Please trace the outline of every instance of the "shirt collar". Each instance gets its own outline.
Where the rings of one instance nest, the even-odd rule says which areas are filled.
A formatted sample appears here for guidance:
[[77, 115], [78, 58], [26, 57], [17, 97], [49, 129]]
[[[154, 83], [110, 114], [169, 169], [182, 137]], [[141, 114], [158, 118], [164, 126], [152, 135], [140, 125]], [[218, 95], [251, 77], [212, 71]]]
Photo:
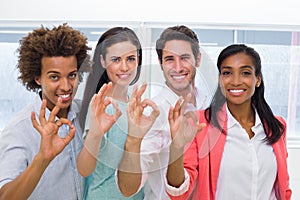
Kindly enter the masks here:
[[228, 119], [228, 120], [227, 124], [228, 128], [229, 129], [235, 125], [238, 124], [238, 121], [233, 117], [228, 108], [227, 103], [226, 106], [226, 111]]
[[73, 99], [72, 101], [68, 115], [68, 119], [72, 121], [74, 119], [79, 115], [80, 109], [81, 101], [77, 99]]
[[[266, 137], [264, 130], [263, 125], [258, 114], [256, 109], [254, 107], [255, 117], [255, 123], [253, 127], [251, 129], [254, 133], [255, 134], [253, 138], [253, 139], [256, 138], [258, 140], [264, 140]], [[236, 125], [241, 126], [237, 120], [233, 117], [228, 108], [226, 103], [226, 110], [228, 118], [228, 122], [227, 123], [228, 129], [229, 129]]]
[[[68, 115], [68, 119], [72, 121], [72, 120], [76, 118], [76, 117], [79, 113], [80, 109], [80, 100], [76, 99], [75, 98], [72, 102]], [[40, 95], [37, 94], [34, 100], [34, 109], [36, 114], [39, 115], [42, 101], [41, 100]], [[45, 117], [48, 118], [50, 114], [50, 112], [48, 108], [46, 108]]]
[[[208, 106], [206, 102], [207, 100], [207, 95], [206, 95], [200, 90], [196, 87], [194, 87], [194, 91], [193, 91], [195, 95], [196, 101], [196, 107], [193, 105], [192, 104], [188, 104], [186, 110], [198, 110], [206, 108]], [[165, 98], [167, 102], [171, 105], [175, 105], [176, 102], [179, 98], [179, 96], [174, 92], [166, 85], [164, 85], [161, 94], [162, 94], [167, 98]]]
[[164, 98], [170, 105], [174, 105], [178, 99], [180, 97], [170, 89], [167, 85], [164, 85], [162, 86], [163, 88], [160, 94], [163, 94], [165, 98]]
[[[239, 122], [233, 117], [228, 108], [227, 103], [226, 106], [226, 110], [228, 118], [228, 129], [232, 127], [236, 124], [239, 124]], [[260, 126], [261, 125], [262, 125], [261, 121], [256, 109], [254, 107], [255, 117], [255, 126], [254, 124], [253, 128], [256, 128]]]
[[262, 140], [266, 138], [266, 135], [264, 131], [263, 125], [257, 112], [255, 108], [254, 111], [255, 109], [255, 124], [252, 128], [252, 130], [255, 134], [255, 137], [259, 138], [257, 139], [262, 139]]
[[209, 106], [208, 103], [208, 96], [203, 92], [196, 87], [195, 86], [194, 91], [196, 99], [196, 107], [199, 111], [199, 109], [204, 109]]

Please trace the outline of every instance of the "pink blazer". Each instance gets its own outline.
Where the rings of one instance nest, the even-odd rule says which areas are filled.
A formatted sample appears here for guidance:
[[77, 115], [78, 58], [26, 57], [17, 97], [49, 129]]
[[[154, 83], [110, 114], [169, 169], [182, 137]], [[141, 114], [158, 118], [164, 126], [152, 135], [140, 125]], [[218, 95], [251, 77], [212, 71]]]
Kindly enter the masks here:
[[[173, 199], [181, 199], [214, 200], [215, 198], [217, 181], [219, 172], [220, 164], [226, 139], [226, 134], [224, 134], [218, 129], [209, 125], [204, 116], [204, 111], [199, 111], [200, 121], [208, 124], [202, 131], [198, 133], [194, 140], [185, 148], [187, 148], [184, 154], [184, 166], [190, 177], [190, 183], [189, 190], [181, 196], [174, 197], [170, 196]], [[275, 186], [275, 193], [278, 200], [290, 200], [292, 191], [289, 187], [289, 177], [287, 169], [287, 155], [288, 155], [286, 147], [286, 131], [284, 134], [277, 142], [272, 145], [277, 161], [277, 176]], [[220, 124], [224, 130], [227, 130], [227, 116], [225, 106], [223, 106], [222, 112], [219, 112], [218, 117]], [[286, 126], [285, 122], [281, 117], [277, 118]]]

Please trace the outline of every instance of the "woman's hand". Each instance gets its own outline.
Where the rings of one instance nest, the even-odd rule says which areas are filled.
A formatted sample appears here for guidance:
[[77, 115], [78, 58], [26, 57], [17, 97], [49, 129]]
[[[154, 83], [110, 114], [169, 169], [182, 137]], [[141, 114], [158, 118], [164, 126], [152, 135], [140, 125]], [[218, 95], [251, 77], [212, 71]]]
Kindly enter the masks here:
[[[111, 82], [103, 85], [97, 94], [94, 95], [91, 101], [90, 108], [90, 133], [100, 134], [102, 136], [108, 131], [122, 114], [122, 113], [118, 107], [117, 103], [112, 100], [112, 98], [108, 97], [106, 98], [107, 93], [110, 89], [112, 87], [112, 83]], [[110, 115], [106, 113], [106, 109], [109, 104], [112, 104], [115, 109], [116, 110], [114, 114]]]

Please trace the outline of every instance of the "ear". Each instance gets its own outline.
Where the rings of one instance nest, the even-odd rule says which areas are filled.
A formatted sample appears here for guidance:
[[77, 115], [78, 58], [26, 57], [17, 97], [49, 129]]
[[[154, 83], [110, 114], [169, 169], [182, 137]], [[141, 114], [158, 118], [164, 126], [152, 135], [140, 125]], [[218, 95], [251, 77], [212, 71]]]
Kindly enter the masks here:
[[196, 67], [199, 67], [201, 62], [201, 59], [202, 57], [200, 52], [197, 56], [196, 61]]
[[262, 78], [260, 77], [262, 76], [258, 76], [257, 78], [256, 87], [259, 87], [261, 83]]
[[39, 85], [41, 85], [40, 76], [36, 76], [35, 78], [35, 82]]
[[100, 56], [100, 62], [102, 67], [106, 69], [105, 60], [102, 54]]
[[137, 63], [139, 63], [141, 58], [142, 58], [142, 56], [137, 49]]

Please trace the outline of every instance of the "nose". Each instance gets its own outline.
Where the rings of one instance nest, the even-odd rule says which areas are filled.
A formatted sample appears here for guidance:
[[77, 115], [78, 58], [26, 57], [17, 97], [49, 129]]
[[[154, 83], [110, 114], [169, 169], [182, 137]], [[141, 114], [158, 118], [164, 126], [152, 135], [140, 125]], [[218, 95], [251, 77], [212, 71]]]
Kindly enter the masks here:
[[240, 82], [241, 79], [239, 78], [241, 78], [239, 74], [234, 74], [232, 77], [232, 84], [235, 85], [239, 85], [241, 81]]
[[123, 59], [120, 66], [120, 70], [123, 71], [128, 71], [129, 68], [128, 67], [127, 60], [125, 59]]
[[174, 61], [174, 68], [176, 71], [177, 72], [181, 72], [182, 70], [182, 63], [180, 59], [181, 58], [176, 58]]
[[70, 81], [66, 78], [62, 78], [60, 82], [60, 89], [64, 91], [70, 91], [71, 89], [71, 85]]

